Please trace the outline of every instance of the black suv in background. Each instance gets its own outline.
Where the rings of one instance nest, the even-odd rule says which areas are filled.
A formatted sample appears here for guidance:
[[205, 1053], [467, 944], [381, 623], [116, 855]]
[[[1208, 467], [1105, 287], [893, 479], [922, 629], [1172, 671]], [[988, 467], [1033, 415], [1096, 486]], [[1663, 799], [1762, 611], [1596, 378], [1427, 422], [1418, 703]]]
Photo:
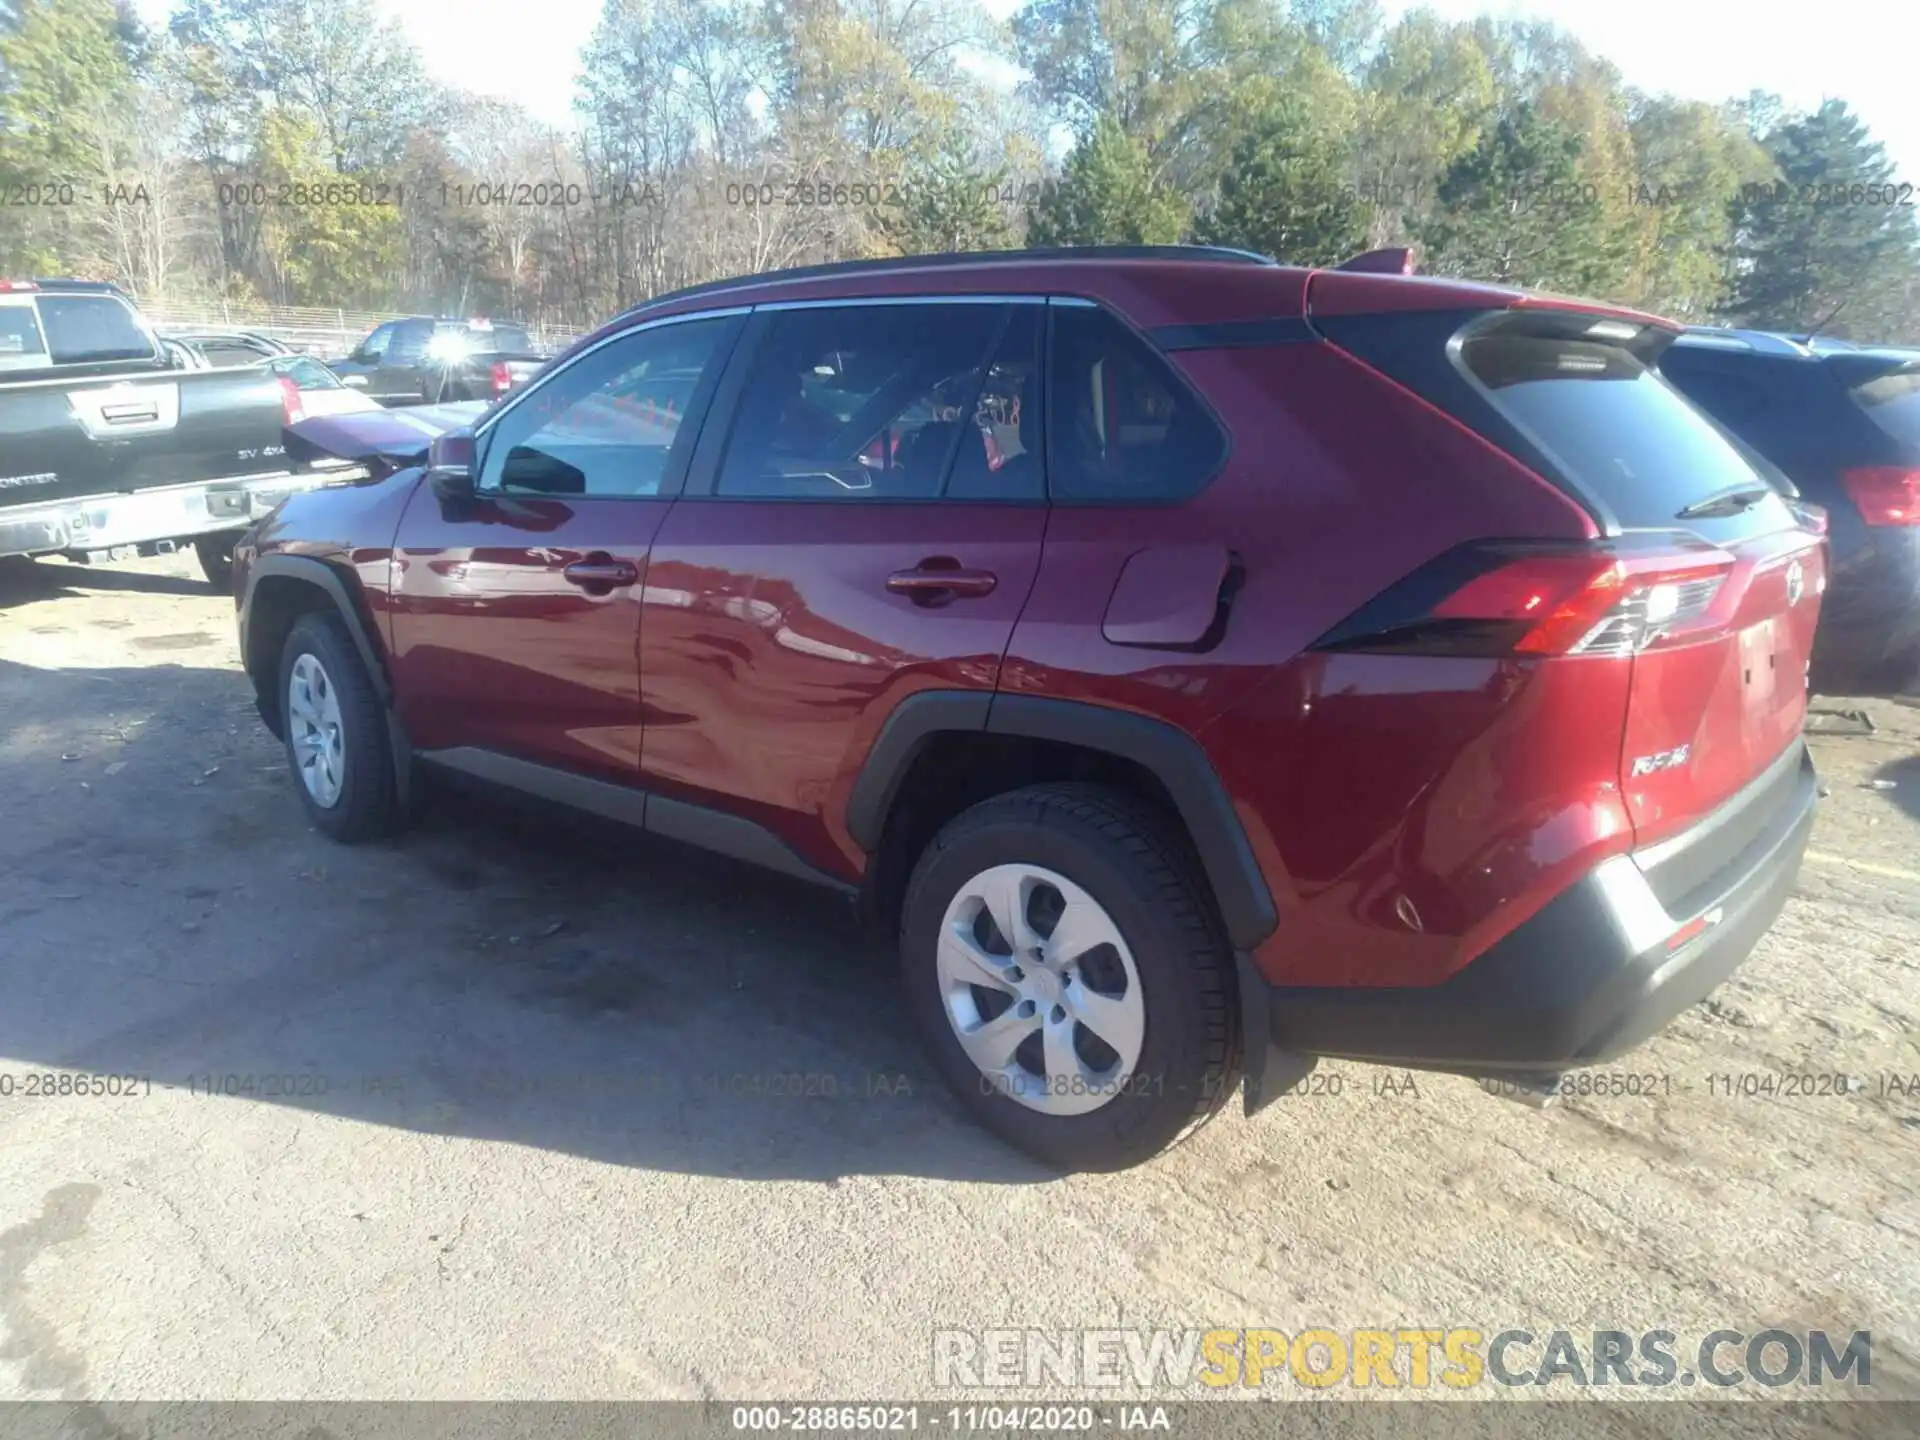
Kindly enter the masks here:
[[1668, 348], [1658, 368], [1687, 397], [1784, 473], [1806, 500], [1828, 512], [1832, 572], [1812, 661], [1813, 688], [1827, 694], [1901, 694], [1920, 688], [1920, 350], [1814, 347], [1759, 331], [1702, 330], [1687, 332]]

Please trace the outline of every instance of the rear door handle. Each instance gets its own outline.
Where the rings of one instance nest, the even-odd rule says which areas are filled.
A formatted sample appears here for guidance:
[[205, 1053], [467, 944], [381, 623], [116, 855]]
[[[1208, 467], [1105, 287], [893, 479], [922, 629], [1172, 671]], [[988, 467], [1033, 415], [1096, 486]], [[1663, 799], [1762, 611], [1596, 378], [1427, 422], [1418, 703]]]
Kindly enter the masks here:
[[964, 568], [950, 561], [944, 564], [928, 561], [915, 568], [895, 572], [886, 579], [886, 587], [891, 592], [906, 595], [918, 605], [936, 605], [954, 598], [978, 598], [990, 594], [997, 587], [997, 575], [989, 571]]
[[563, 574], [568, 582], [584, 587], [613, 587], [631, 585], [637, 582], [639, 575], [637, 567], [630, 562], [605, 559], [591, 559], [573, 563], [565, 567]]

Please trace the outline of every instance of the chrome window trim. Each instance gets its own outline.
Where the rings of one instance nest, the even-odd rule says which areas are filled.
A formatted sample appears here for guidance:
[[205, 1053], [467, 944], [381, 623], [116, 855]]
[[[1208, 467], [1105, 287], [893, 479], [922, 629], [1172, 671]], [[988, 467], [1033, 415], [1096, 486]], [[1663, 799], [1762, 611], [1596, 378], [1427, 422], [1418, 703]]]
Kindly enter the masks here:
[[689, 311], [637, 323], [607, 336], [569, 358], [563, 365], [549, 371], [508, 398], [498, 409], [482, 418], [473, 431], [477, 458], [484, 461], [483, 448], [492, 429], [528, 398], [561, 378], [586, 359], [615, 344], [652, 330], [690, 321], [748, 315], [753, 306], [733, 306], [724, 308]]
[[762, 302], [750, 307], [757, 311], [774, 312], [805, 309], [948, 304], [971, 304], [994, 305], [1047, 303], [1049, 297], [1038, 294], [992, 294], [974, 293], [952, 294], [930, 294], [828, 297]]

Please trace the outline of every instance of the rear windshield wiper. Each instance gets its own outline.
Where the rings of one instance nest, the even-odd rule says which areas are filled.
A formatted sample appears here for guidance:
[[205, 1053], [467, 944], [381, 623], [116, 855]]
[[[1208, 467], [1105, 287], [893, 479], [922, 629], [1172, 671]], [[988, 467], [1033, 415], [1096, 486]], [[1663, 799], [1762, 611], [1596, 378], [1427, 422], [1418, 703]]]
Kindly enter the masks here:
[[1677, 513], [1676, 519], [1689, 519], [1729, 515], [1741, 512], [1776, 492], [1768, 484], [1747, 482], [1726, 487], [1688, 505]]

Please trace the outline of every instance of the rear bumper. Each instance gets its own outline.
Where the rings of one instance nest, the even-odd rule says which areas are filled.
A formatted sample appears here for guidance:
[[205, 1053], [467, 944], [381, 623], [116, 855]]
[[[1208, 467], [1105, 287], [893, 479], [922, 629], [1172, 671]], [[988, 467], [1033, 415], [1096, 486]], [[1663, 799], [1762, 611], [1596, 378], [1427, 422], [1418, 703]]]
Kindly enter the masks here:
[[[1250, 1027], [1263, 1021], [1272, 1041], [1266, 1056], [1249, 1056], [1250, 1075], [1298, 1073], [1300, 1056], [1342, 1058], [1472, 1075], [1543, 1078], [1610, 1059], [1640, 1044], [1717, 986], [1747, 957], [1784, 905], [1801, 862], [1815, 814], [1817, 782], [1805, 743], [1798, 740], [1768, 771], [1701, 824], [1659, 846], [1606, 860], [1503, 940], [1439, 986], [1395, 989], [1272, 987], [1242, 965], [1242, 990]], [[1249, 1084], [1250, 1109], [1271, 1098], [1275, 1086]], [[1676, 946], [1673, 938], [1701, 920], [1707, 928]]]
[[288, 495], [346, 479], [358, 471], [349, 466], [336, 471], [274, 473], [122, 493], [107, 494], [0, 512], [0, 555], [88, 552], [244, 529], [269, 513]]

